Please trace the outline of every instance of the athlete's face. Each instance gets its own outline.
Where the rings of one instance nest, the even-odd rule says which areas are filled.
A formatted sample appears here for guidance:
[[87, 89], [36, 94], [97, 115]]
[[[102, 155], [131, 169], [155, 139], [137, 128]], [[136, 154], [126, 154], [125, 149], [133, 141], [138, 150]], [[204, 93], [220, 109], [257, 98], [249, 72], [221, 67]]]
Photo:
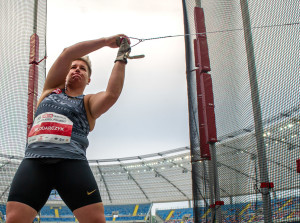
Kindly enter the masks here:
[[88, 84], [90, 81], [89, 73], [87, 64], [83, 61], [79, 60], [74, 60], [71, 65], [70, 70], [66, 78], [66, 81], [69, 83], [67, 84], [75, 83]]

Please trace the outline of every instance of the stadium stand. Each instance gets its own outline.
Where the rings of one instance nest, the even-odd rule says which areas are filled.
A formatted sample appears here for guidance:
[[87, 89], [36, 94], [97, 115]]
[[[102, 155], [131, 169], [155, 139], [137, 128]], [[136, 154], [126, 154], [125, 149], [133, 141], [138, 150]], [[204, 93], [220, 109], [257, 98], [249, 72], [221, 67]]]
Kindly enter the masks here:
[[145, 222], [150, 213], [150, 212], [152, 205], [150, 204], [134, 204], [132, 205], [109, 205], [105, 206], [105, 216], [107, 221], [134, 221]]
[[[145, 222], [150, 213], [150, 211], [152, 206], [149, 202], [149, 204], [140, 204], [118, 205], [105, 205], [105, 213], [106, 221], [109, 222], [119, 221], [120, 222]], [[64, 206], [53, 206], [45, 205], [42, 209], [40, 213], [40, 222], [45, 222], [49, 223], [58, 222], [77, 222], [73, 214], [68, 207]], [[5, 214], [5, 207], [3, 207], [4, 212]], [[36, 218], [36, 223], [39, 220]]]
[[[256, 201], [254, 202], [249, 202], [234, 204], [228, 204], [221, 207], [222, 209], [223, 223], [246, 222], [263, 222], [262, 207], [262, 201]], [[300, 222], [300, 208], [299, 210], [300, 202], [300, 197], [286, 197], [288, 198], [276, 199], [272, 200], [272, 205], [276, 207], [278, 211], [273, 213], [273, 220], [277, 222]], [[184, 223], [193, 222], [193, 208], [181, 208], [179, 209], [157, 210], [156, 215], [166, 223]], [[202, 222], [206, 222], [206, 218], [210, 213], [210, 209], [203, 208], [200, 212], [203, 213], [202, 218]]]
[[[150, 213], [151, 207], [152, 209], [152, 204], [141, 204], [119, 205], [105, 205], [105, 213], [106, 221], [108, 222], [110, 221], [145, 222]], [[49, 223], [56, 222], [54, 223], [61, 222], [77, 222], [73, 214], [68, 207], [64, 206], [55, 206], [45, 205], [42, 209], [39, 214], [39, 220], [37, 217], [34, 222], [45, 222]], [[0, 207], [0, 222], [4, 222], [4, 218], [2, 218], [6, 213], [6, 206], [2, 204]]]
[[5, 205], [1, 205], [0, 203], [0, 222], [4, 222], [4, 215], [6, 211], [6, 209]]
[[[235, 204], [227, 204], [221, 207], [222, 209], [223, 223], [244, 222], [258, 222], [263, 221], [262, 208], [262, 201], [254, 201], [252, 202], [247, 202]], [[105, 205], [105, 216], [107, 222], [146, 222], [150, 214], [152, 204], [146, 204], [114, 205]], [[287, 198], [273, 199], [271, 204], [275, 207], [274, 210], [278, 210], [273, 213], [273, 220], [277, 222], [300, 222], [300, 197], [285, 197]], [[57, 206], [45, 205], [40, 212], [40, 222], [52, 223], [63, 222], [67, 223], [72, 222], [76, 222], [76, 220], [69, 208], [65, 206]], [[178, 209], [156, 210], [156, 214], [164, 223], [193, 223], [193, 208], [176, 208]], [[202, 222], [206, 222], [206, 217], [211, 215], [210, 209], [203, 207], [200, 211], [202, 214]], [[0, 205], [0, 222], [4, 222], [4, 217], [6, 213], [6, 206], [3, 204]], [[38, 222], [37, 217], [35, 222]]]

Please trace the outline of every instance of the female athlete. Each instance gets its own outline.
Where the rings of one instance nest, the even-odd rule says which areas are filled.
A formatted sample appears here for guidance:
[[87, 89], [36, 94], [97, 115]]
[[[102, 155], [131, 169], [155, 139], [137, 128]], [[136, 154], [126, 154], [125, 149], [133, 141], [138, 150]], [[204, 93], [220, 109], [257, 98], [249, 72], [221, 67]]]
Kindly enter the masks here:
[[[130, 42], [127, 36], [121, 34], [99, 39], [81, 42], [64, 49], [52, 66], [47, 76], [41, 96], [38, 102], [33, 125], [28, 135], [28, 139], [24, 158], [19, 167], [12, 182], [7, 204], [7, 223], [32, 223], [37, 214], [45, 204], [52, 190], [56, 189], [63, 200], [73, 213], [80, 223], [105, 223], [104, 209], [98, 187], [87, 161], [86, 152], [88, 145], [87, 135], [94, 129], [96, 119], [108, 110], [118, 100], [124, 84], [125, 68], [130, 50]], [[91, 80], [91, 65], [89, 59], [83, 56], [106, 46], [119, 49], [109, 80], [106, 90], [95, 94], [83, 95], [84, 90]]]

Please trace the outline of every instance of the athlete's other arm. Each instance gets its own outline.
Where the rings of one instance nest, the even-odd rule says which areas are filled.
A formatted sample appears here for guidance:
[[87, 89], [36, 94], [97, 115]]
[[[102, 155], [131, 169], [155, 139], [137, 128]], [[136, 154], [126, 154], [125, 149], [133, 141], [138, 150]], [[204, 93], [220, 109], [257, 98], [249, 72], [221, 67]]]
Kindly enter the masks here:
[[125, 67], [127, 63], [125, 54], [130, 51], [130, 41], [125, 38], [121, 43], [114, 67], [113, 67], [106, 90], [90, 96], [88, 104], [90, 113], [93, 119], [97, 119], [99, 117], [109, 109], [118, 99], [121, 93], [124, 84], [125, 72]]

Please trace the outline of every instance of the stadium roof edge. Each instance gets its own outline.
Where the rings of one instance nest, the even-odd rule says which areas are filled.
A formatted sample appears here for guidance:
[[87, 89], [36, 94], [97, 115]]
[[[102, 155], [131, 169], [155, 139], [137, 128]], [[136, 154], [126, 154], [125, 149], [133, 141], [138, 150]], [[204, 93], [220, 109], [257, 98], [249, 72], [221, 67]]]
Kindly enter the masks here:
[[133, 160], [141, 160], [147, 158], [161, 157], [167, 155], [176, 153], [185, 152], [190, 150], [190, 147], [186, 146], [187, 147], [182, 147], [174, 149], [161, 152], [157, 153], [149, 154], [138, 156], [126, 157], [122, 158], [104, 159], [97, 159], [89, 160], [88, 159], [89, 163], [107, 162], [117, 162]]

